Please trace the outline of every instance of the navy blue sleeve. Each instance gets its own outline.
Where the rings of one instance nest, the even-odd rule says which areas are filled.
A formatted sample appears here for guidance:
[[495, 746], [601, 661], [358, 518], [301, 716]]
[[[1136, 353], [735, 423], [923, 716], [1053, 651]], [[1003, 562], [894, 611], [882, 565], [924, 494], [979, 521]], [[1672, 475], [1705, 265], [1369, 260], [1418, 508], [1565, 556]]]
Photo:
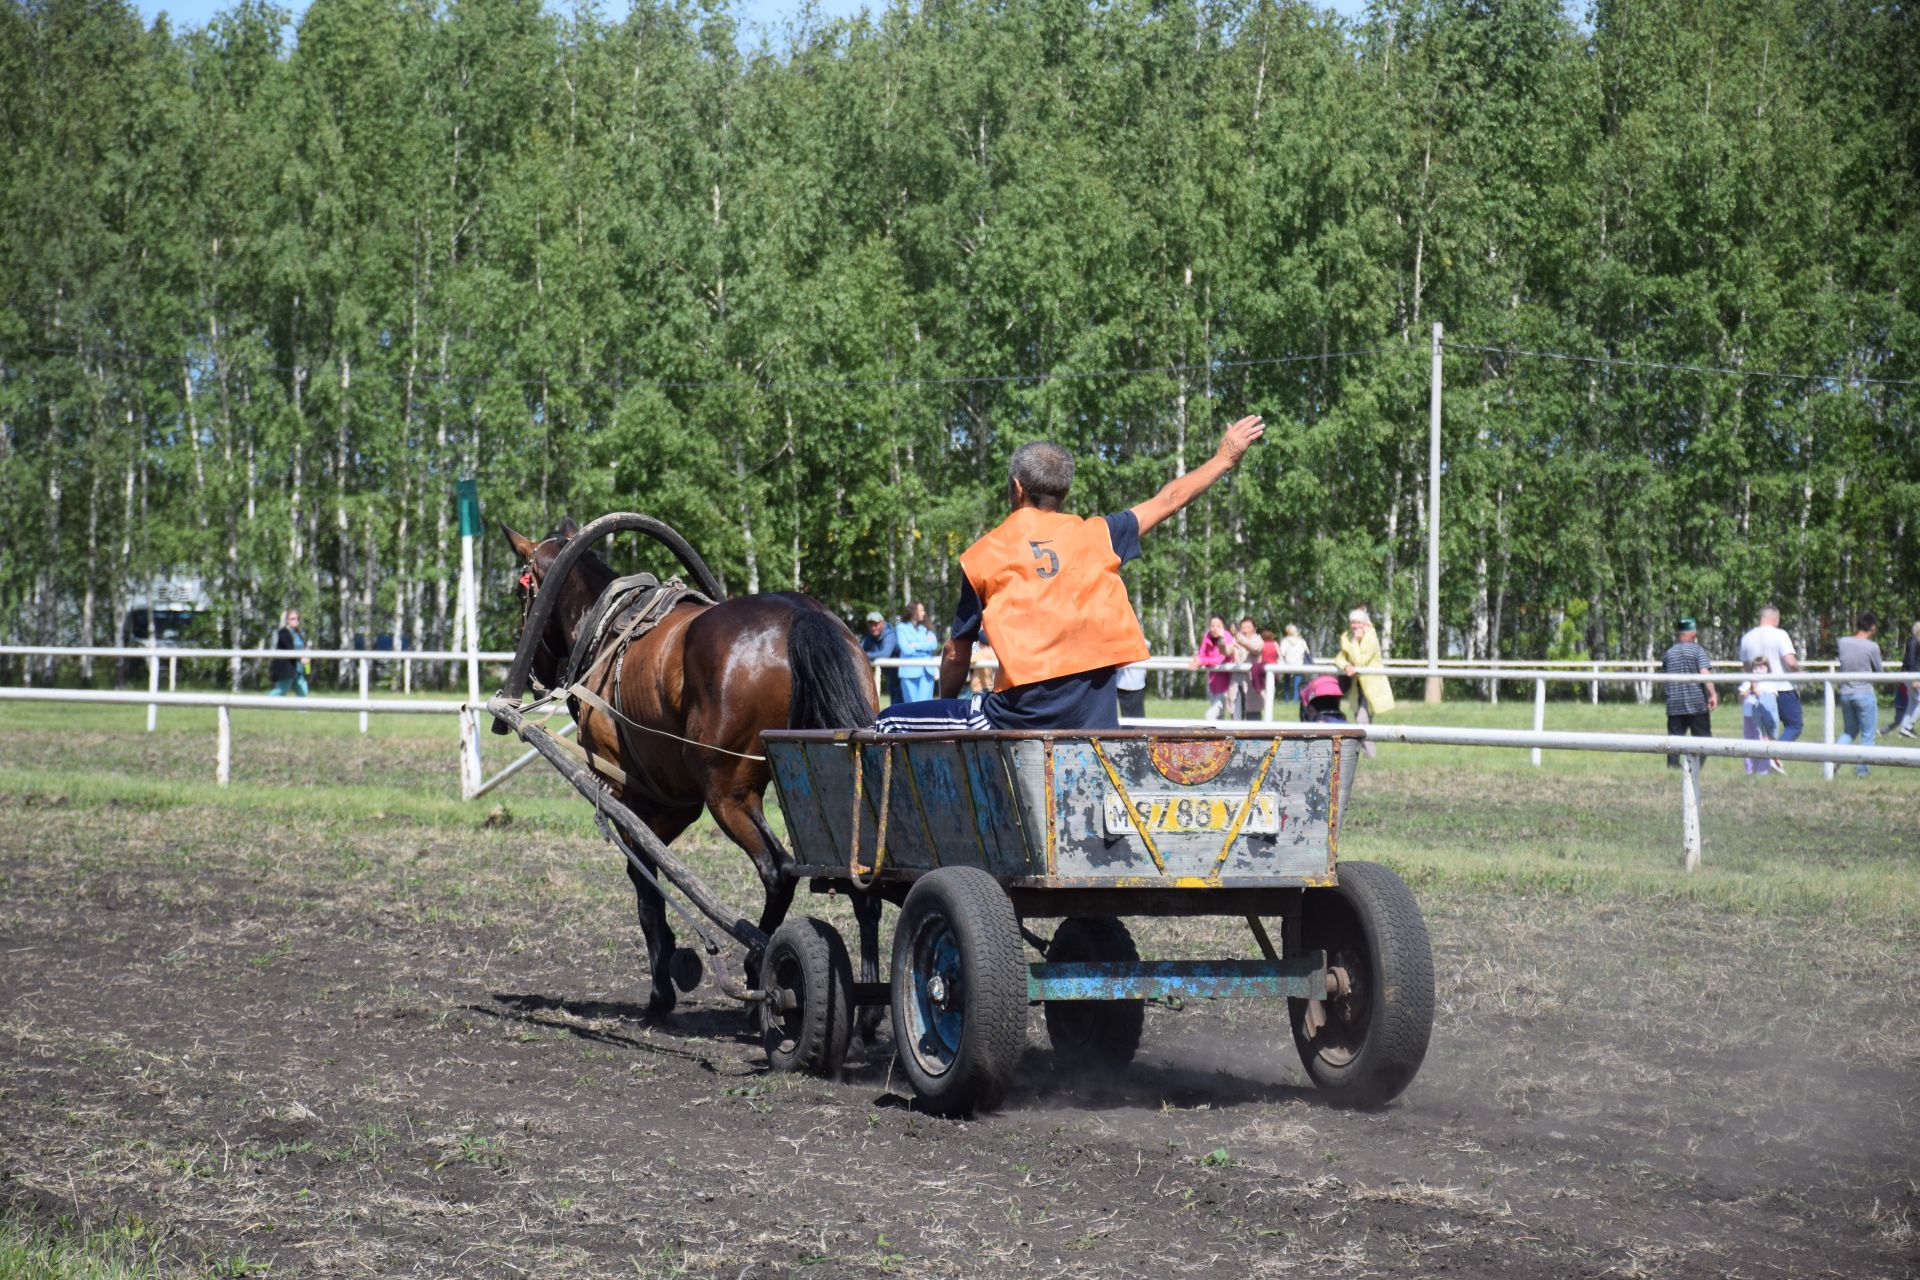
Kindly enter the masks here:
[[950, 633], [950, 639], [955, 642], [971, 641], [978, 636], [983, 622], [983, 608], [971, 581], [963, 577], [962, 589]]
[[1130, 509], [1116, 514], [1110, 514], [1103, 517], [1108, 526], [1111, 543], [1122, 564], [1127, 563], [1141, 556], [1141, 544], [1138, 518]]

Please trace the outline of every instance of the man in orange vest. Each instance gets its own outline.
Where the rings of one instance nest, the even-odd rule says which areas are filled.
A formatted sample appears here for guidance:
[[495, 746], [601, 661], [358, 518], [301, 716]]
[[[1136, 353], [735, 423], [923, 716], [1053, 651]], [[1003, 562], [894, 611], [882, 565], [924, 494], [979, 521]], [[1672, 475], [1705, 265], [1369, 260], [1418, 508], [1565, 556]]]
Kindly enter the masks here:
[[[1106, 729], [1118, 727], [1116, 668], [1147, 658], [1147, 644], [1118, 570], [1140, 554], [1140, 537], [1191, 503], [1236, 465], [1264, 430], [1260, 417], [1248, 416], [1228, 427], [1213, 458], [1128, 511], [1096, 518], [1075, 517], [1059, 510], [1071, 484], [1075, 461], [1062, 447], [1042, 441], [1023, 445], [1012, 455], [1008, 490], [1012, 514], [960, 556], [965, 581], [940, 670], [939, 698], [889, 707], [874, 726], [891, 732], [943, 732], [992, 729]], [[958, 698], [968, 673], [974, 638], [989, 636], [1001, 669], [995, 690]]]

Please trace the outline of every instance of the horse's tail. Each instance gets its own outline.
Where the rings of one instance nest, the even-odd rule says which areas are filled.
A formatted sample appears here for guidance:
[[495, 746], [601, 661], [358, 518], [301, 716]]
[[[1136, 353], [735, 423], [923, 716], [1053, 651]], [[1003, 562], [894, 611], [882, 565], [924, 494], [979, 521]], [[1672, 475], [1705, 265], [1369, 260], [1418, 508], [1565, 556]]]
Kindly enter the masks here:
[[822, 610], [804, 608], [795, 616], [787, 639], [792, 688], [788, 727], [811, 729], [858, 728], [870, 725], [875, 719], [870, 676], [864, 661], [858, 658], [849, 633], [840, 621]]

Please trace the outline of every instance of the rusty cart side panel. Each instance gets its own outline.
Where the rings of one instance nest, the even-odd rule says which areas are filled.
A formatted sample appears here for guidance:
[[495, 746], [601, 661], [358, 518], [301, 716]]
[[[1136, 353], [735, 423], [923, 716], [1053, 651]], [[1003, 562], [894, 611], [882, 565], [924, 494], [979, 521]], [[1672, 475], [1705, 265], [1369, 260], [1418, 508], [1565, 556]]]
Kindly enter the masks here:
[[[857, 814], [862, 878], [881, 848], [880, 878], [903, 881], [940, 866], [976, 865], [1007, 884], [1033, 888], [1196, 889], [1327, 885], [1334, 882], [1339, 817], [1357, 760], [1359, 739], [1334, 730], [1126, 732], [1099, 735], [977, 732], [951, 735], [887, 735], [842, 731], [777, 731], [764, 735], [771, 768], [801, 875], [845, 876], [854, 853], [851, 828]], [[880, 840], [883, 788], [886, 793], [884, 849]]]

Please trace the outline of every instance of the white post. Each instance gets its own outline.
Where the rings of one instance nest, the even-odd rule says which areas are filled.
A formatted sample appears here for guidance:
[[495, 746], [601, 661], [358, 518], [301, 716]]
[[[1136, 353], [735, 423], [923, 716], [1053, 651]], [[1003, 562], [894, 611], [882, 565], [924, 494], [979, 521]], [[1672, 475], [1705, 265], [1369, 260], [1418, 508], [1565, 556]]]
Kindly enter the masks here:
[[1701, 836], [1699, 810], [1698, 774], [1701, 758], [1693, 754], [1682, 754], [1681, 759], [1682, 770], [1683, 844], [1685, 870], [1690, 874], [1698, 868], [1701, 851]]
[[[157, 657], [150, 654], [147, 660], [149, 668], [149, 693], [157, 693], [159, 685], [159, 665]], [[156, 731], [157, 721], [157, 703], [148, 703], [146, 731], [150, 733]], [[154, 647], [154, 640], [150, 636], [147, 642], [150, 652]]]
[[223, 787], [229, 785], [231, 768], [231, 733], [229, 708], [225, 705], [220, 705], [217, 709], [217, 721], [216, 776], [217, 784]]
[[[1836, 740], [1836, 725], [1835, 684], [1828, 680], [1824, 685], [1824, 735], [1826, 744], [1832, 746]], [[1824, 780], [1832, 780], [1835, 775], [1835, 763], [1828, 761], [1822, 764]]]
[[[369, 700], [369, 686], [370, 664], [368, 659], [362, 657], [358, 662], [359, 694], [363, 704]], [[364, 708], [359, 714], [359, 731], [364, 734], [368, 732], [369, 724], [369, 714]]]
[[[1544, 679], [1536, 679], [1533, 728], [1536, 733], [1544, 731], [1544, 724], [1546, 693], [1546, 683]], [[1533, 747], [1531, 751], [1531, 762], [1536, 768], [1542, 764], [1542, 753], [1540, 747]]]
[[[1599, 702], [1600, 686], [1600, 681], [1596, 678], [1591, 685], [1591, 704], [1597, 706]], [[1599, 664], [1595, 664], [1593, 670], [1597, 678], [1599, 670]]]
[[[1440, 655], [1439, 591], [1439, 552], [1442, 385], [1442, 325], [1435, 321], [1432, 331], [1431, 364], [1428, 516], [1427, 540], [1428, 562], [1427, 584], [1428, 590], [1427, 650], [1428, 667], [1438, 667]], [[1426, 681], [1425, 702], [1435, 704], [1442, 702], [1442, 680], [1431, 675]]]
[[1275, 718], [1275, 702], [1276, 680], [1275, 674], [1271, 666], [1264, 669], [1264, 719], [1268, 722], [1272, 722]]
[[[403, 656], [400, 660], [402, 669], [402, 689], [403, 695], [411, 696], [411, 677], [413, 662]], [[400, 651], [404, 654], [404, 647]]]
[[459, 713], [460, 735], [460, 760], [461, 794], [463, 800], [472, 800], [478, 793], [481, 780], [479, 753], [478, 720], [473, 708], [467, 705]]
[[168, 667], [169, 671], [168, 678], [168, 689], [170, 693], [177, 690], [177, 671], [178, 657], [170, 657]]

